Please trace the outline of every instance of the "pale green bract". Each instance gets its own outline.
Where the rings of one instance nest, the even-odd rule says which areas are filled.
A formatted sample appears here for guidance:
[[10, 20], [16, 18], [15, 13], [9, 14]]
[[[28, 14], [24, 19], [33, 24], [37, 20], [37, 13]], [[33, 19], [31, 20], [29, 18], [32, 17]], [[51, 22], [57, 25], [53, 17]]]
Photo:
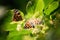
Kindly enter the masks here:
[[[30, 18], [33, 16], [35, 18], [43, 15], [44, 4], [43, 0], [31, 0], [33, 1], [29, 1], [26, 7], [27, 14], [26, 17], [27, 19], [27, 17]], [[33, 2], [33, 3], [32, 4], [32, 2]], [[30, 14], [31, 14], [31, 15], [30, 16]], [[29, 16], [28, 17], [28, 15], [29, 15]]]
[[52, 11], [53, 12], [56, 8], [57, 9], [59, 5], [59, 2], [57, 1], [55, 1], [50, 4], [48, 6], [44, 11], [44, 12], [46, 15], [50, 15]]

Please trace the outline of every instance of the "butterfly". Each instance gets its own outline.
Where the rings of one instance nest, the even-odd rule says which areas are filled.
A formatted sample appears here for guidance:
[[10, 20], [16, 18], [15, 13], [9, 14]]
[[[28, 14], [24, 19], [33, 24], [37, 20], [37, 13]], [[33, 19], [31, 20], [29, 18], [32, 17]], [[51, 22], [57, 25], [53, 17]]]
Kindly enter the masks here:
[[19, 10], [18, 9], [14, 9], [13, 12], [14, 13], [13, 17], [13, 21], [19, 21], [23, 20], [22, 16]]
[[42, 23], [39, 19], [30, 19], [26, 21], [24, 28], [27, 29], [31, 28], [35, 28], [35, 25], [38, 25]]

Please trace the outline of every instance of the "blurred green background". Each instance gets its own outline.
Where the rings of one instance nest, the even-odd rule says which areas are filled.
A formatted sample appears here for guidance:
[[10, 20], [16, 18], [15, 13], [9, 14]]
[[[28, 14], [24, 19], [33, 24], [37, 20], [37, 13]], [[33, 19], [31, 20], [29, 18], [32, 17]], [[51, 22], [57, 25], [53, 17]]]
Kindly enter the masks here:
[[[0, 40], [60, 40], [60, 0], [44, 0], [42, 1], [42, 0], [40, 1], [39, 0], [0, 0]], [[36, 16], [37, 17], [39, 15], [39, 16], [43, 16], [44, 24], [47, 25], [49, 28], [47, 31], [46, 34], [42, 34], [42, 33], [38, 34], [39, 35], [37, 39], [34, 39], [36, 37], [37, 34], [36, 35], [35, 34], [31, 34], [31, 30], [24, 30], [24, 29], [23, 30], [18, 32], [18, 31], [16, 31], [16, 27], [18, 24], [16, 23], [16, 24], [12, 24], [11, 26], [10, 23], [11, 22], [12, 12], [10, 10], [12, 10], [12, 9], [18, 9], [22, 11], [26, 19], [28, 19], [31, 18], [32, 16]], [[32, 5], [28, 4], [29, 1], [32, 1]], [[52, 23], [50, 23], [50, 21], [52, 18], [53, 24]], [[41, 14], [35, 13], [39, 11]], [[29, 7], [26, 8], [27, 5], [27, 3]], [[24, 39], [24, 37], [27, 37]], [[31, 15], [30, 17], [29, 15]], [[8, 27], [6, 28], [6, 27]], [[6, 30], [8, 30], [6, 31]], [[41, 11], [42, 10], [42, 11]], [[29, 14], [30, 13], [30, 14]], [[36, 16], [37, 15], [37, 16]], [[22, 24], [23, 25], [23, 24]], [[31, 36], [32, 35], [32, 36]], [[26, 39], [27, 38], [27, 39]]]

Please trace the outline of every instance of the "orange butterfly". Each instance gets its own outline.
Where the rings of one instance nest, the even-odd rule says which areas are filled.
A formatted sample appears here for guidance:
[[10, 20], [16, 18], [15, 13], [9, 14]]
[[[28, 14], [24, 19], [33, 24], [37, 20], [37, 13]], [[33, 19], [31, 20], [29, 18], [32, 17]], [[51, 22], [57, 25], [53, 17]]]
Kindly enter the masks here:
[[22, 15], [21, 17], [20, 13], [18, 9], [14, 9], [13, 21], [19, 21], [23, 20]]

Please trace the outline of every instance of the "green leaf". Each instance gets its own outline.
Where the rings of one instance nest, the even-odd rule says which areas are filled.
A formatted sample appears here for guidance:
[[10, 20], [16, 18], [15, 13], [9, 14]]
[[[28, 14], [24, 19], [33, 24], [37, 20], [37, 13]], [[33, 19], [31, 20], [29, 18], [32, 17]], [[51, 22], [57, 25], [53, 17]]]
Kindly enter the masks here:
[[44, 8], [45, 10], [49, 5], [50, 4], [55, 0], [43, 0], [45, 5]]
[[50, 13], [54, 11], [54, 10], [58, 8], [59, 4], [59, 2], [57, 1], [55, 1], [51, 3], [47, 8], [47, 9], [44, 10], [44, 12], [46, 15], [50, 15]]
[[12, 24], [8, 23], [8, 24], [5, 28], [6, 31], [11, 31], [16, 30], [17, 26], [16, 22], [15, 24]]
[[23, 40], [23, 37], [30, 34], [31, 32], [32, 31], [28, 30], [22, 29], [24, 30], [18, 31], [14, 30], [16, 31], [10, 31], [9, 36], [8, 34], [7, 40]]
[[34, 13], [36, 14], [32, 16], [36, 18], [38, 17], [42, 18], [43, 14], [44, 5], [44, 1], [42, 0], [36, 0], [35, 6], [36, 4], [35, 11]]
[[7, 38], [7, 40], [22, 40], [22, 36], [18, 33], [20, 32], [13, 31], [11, 32], [10, 32]]
[[44, 4], [43, 0], [36, 0], [37, 3], [36, 4], [35, 12], [39, 12], [37, 11], [42, 12], [44, 8]]

